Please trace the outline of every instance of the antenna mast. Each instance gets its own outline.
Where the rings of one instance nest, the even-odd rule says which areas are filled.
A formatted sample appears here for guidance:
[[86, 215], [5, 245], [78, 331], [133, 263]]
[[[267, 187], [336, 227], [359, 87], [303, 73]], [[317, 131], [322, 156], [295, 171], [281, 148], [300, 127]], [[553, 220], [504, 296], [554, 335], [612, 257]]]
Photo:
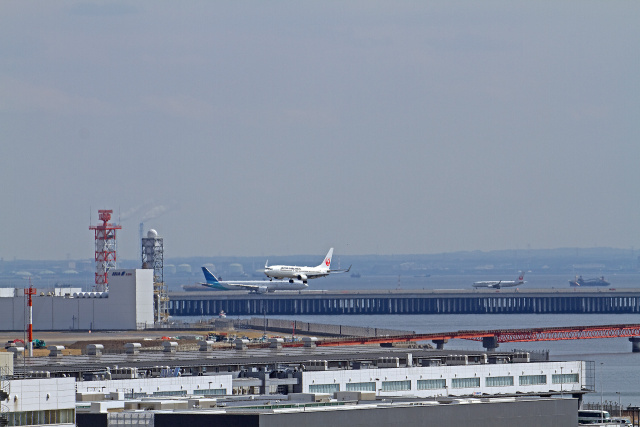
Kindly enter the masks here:
[[99, 210], [99, 220], [103, 222], [102, 224], [91, 226], [88, 228], [95, 231], [95, 260], [96, 264], [95, 283], [96, 292], [104, 292], [108, 291], [108, 270], [112, 269], [116, 267], [116, 230], [121, 229], [122, 226], [109, 223], [113, 210]]

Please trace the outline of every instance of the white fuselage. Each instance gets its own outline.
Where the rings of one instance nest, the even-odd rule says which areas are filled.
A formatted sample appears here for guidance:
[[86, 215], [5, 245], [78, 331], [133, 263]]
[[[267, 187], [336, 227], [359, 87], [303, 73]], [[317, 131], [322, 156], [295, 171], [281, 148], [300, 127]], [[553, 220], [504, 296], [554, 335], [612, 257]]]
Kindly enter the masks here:
[[502, 287], [512, 287], [520, 285], [524, 283], [525, 282], [507, 281], [481, 281], [477, 282], [474, 282], [473, 286], [476, 287], [499, 288], [498, 289]]
[[292, 282], [287, 281], [277, 282], [273, 282], [265, 281], [263, 286], [266, 286], [269, 292], [280, 290], [303, 290], [309, 287], [307, 284], [296, 281]]
[[240, 281], [236, 282], [230, 281], [211, 283], [201, 283], [201, 285], [216, 290], [246, 290], [252, 292], [261, 293], [290, 290], [303, 290], [309, 287], [308, 285], [299, 281], [276, 281], [278, 282], [263, 280], [265, 281]]
[[[333, 253], [333, 248], [330, 248], [323, 261], [318, 265], [314, 267], [305, 266], [275, 265], [269, 266], [268, 261], [266, 262], [264, 272], [266, 276], [272, 279], [288, 279], [292, 281], [296, 279], [306, 283], [308, 279], [310, 279], [327, 276], [332, 272], [331, 268], [331, 261]], [[344, 272], [348, 270], [333, 270], [333, 272]]]
[[284, 278], [301, 280], [306, 281], [306, 280], [326, 276], [330, 274], [329, 268], [315, 267], [297, 266], [275, 265], [266, 267], [264, 272], [267, 277], [278, 279], [284, 279]]
[[499, 289], [503, 287], [512, 287], [521, 285], [525, 284], [524, 277], [525, 272], [521, 270], [521, 273], [517, 280], [513, 281], [514, 280], [494, 281], [480, 281], [474, 282], [473, 287], [482, 287]]
[[260, 293], [273, 292], [279, 290], [302, 290], [307, 288], [308, 284], [298, 281], [270, 281], [266, 280], [238, 281], [219, 281], [206, 267], [202, 267], [203, 272], [205, 277], [206, 283], [201, 283], [201, 285], [216, 290], [246, 290], [251, 292]]

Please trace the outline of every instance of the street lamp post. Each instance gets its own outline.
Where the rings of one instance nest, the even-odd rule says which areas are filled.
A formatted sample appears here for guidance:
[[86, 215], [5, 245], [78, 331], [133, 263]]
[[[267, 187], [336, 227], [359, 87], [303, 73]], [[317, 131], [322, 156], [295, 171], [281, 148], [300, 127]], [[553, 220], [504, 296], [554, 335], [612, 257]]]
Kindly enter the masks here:
[[263, 336], [263, 340], [266, 340], [266, 335], [267, 337], [266, 330], [267, 325], [266, 318], [266, 302], [263, 301], [263, 325], [264, 329]]
[[621, 392], [617, 391], [615, 392], [618, 396], [618, 417], [622, 417], [621, 399]]
[[604, 418], [603, 412], [604, 414], [603, 397], [603, 381], [604, 377], [603, 372], [603, 367], [604, 363], [602, 362], [600, 362], [601, 367], [600, 371], [601, 377], [600, 381], [601, 395], [601, 424], [604, 420], [603, 416]]

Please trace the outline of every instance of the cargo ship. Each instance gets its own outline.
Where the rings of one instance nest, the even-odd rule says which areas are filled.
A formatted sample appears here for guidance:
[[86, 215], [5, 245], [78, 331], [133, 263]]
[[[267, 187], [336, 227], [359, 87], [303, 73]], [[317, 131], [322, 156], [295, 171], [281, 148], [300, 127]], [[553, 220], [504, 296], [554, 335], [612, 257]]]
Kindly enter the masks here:
[[581, 275], [576, 277], [574, 280], [569, 280], [570, 286], [574, 287], [583, 286], [608, 286], [611, 284], [605, 280], [603, 275], [599, 278], [587, 279], [585, 281]]

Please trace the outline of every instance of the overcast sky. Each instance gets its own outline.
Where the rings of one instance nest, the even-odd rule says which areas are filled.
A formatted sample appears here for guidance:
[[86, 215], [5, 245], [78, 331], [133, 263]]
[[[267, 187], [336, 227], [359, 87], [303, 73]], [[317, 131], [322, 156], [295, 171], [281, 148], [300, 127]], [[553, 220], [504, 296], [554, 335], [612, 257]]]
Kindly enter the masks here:
[[627, 248], [640, 245], [640, 1], [438, 1], [267, 1], [164, 1], [108, 2], [3, 0], [0, 5], [0, 253], [4, 260], [93, 258], [93, 232], [87, 227], [97, 221], [97, 209], [113, 209], [123, 228], [118, 235], [118, 258], [135, 259], [139, 250], [138, 225], [142, 220], [165, 238], [165, 258], [178, 256], [323, 254], [333, 245], [337, 255], [424, 253], [476, 250], [605, 246]]

